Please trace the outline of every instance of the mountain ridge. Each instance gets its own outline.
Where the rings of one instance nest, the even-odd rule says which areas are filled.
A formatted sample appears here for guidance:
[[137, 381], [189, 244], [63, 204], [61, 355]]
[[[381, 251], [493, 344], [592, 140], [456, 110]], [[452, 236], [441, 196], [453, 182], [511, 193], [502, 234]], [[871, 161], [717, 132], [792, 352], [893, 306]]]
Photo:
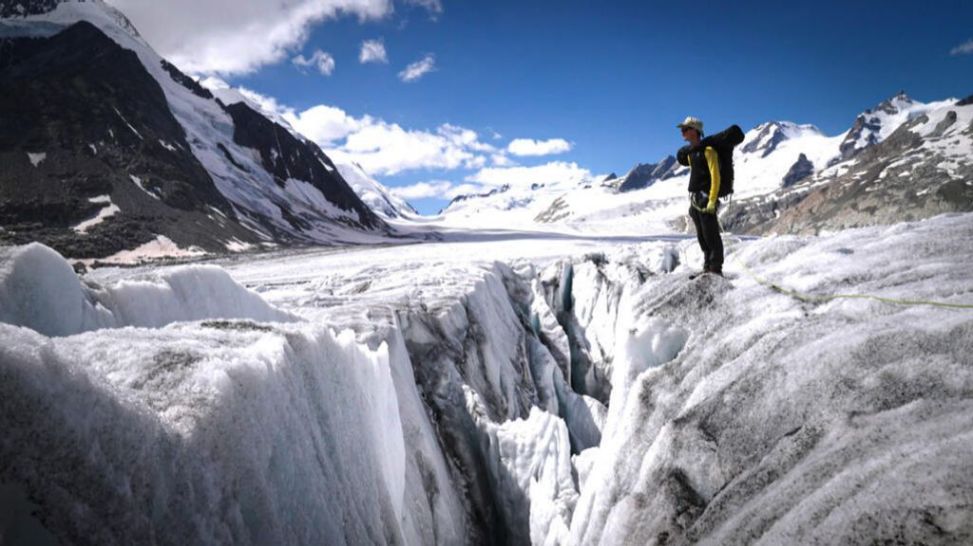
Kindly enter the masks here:
[[[12, 243], [40, 240], [75, 258], [107, 258], [163, 238], [180, 247], [218, 253], [272, 245], [352, 243], [383, 240], [395, 231], [365, 205], [322, 150], [306, 139], [296, 137], [250, 108], [225, 104], [159, 56], [141, 38], [122, 13], [102, 2], [38, 1], [0, 22], [5, 28], [3, 45], [32, 52], [31, 60], [8, 56], [0, 69], [0, 81], [20, 82], [16, 97], [8, 92], [7, 110], [16, 121], [0, 145], [0, 156], [20, 167], [0, 173], [0, 195], [4, 195], [0, 240]], [[79, 30], [87, 35], [66, 51], [62, 34]], [[106, 56], [122, 59], [123, 71], [99, 64]], [[25, 187], [45, 188], [44, 197], [34, 196]], [[33, 89], [29, 80], [46, 81], [45, 89]], [[74, 59], [71, 67], [58, 62], [58, 57]], [[43, 102], [32, 101], [31, 94], [47, 97]], [[50, 109], [49, 116], [32, 115]]]

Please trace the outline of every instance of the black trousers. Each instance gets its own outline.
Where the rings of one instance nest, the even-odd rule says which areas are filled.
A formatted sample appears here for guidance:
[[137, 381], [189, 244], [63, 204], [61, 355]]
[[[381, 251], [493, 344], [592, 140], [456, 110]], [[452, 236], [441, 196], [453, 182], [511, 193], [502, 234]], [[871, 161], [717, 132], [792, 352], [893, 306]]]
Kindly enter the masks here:
[[[724, 257], [724, 250], [717, 214], [708, 214], [698, 210], [706, 207], [708, 197], [704, 194], [691, 194], [691, 200], [696, 206], [691, 206], [689, 212], [696, 229], [697, 239], [704, 256], [704, 270], [710, 270], [722, 272]], [[720, 204], [717, 201], [717, 212]]]

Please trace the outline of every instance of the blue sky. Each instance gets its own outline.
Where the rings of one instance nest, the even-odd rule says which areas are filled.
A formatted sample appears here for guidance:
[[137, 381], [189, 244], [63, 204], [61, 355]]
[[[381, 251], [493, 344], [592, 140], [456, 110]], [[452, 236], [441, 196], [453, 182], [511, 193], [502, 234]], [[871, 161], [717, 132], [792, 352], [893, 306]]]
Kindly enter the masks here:
[[[407, 193], [422, 212], [436, 212], [459, 190], [496, 185], [511, 167], [538, 167], [537, 177], [626, 171], [637, 162], [655, 162], [681, 145], [674, 124], [691, 113], [715, 130], [735, 122], [747, 129], [770, 119], [812, 123], [831, 135], [845, 131], [859, 112], [902, 90], [921, 102], [973, 95], [973, 1], [886, 2], [808, 2], [789, 6], [779, 2], [598, 2], [574, 0], [544, 1], [360, 0], [350, 15], [339, 12], [305, 22], [296, 37], [242, 70], [214, 71], [225, 82], [252, 90], [297, 117], [317, 105], [330, 107], [302, 121], [300, 130], [314, 133], [315, 124], [331, 124], [323, 136], [313, 137], [327, 149], [374, 150], [361, 160], [378, 179], [392, 188], [430, 182]], [[384, 46], [388, 62], [360, 63], [362, 43], [378, 39]], [[514, 139], [537, 139], [539, 152], [571, 149], [547, 155], [521, 156], [507, 148]], [[429, 56], [435, 69], [408, 83], [399, 76], [407, 65]], [[299, 55], [308, 60], [317, 51], [334, 62], [328, 73], [292, 62]], [[421, 144], [429, 147], [421, 161], [408, 155]], [[522, 168], [507, 172], [512, 179], [536, 174]]]

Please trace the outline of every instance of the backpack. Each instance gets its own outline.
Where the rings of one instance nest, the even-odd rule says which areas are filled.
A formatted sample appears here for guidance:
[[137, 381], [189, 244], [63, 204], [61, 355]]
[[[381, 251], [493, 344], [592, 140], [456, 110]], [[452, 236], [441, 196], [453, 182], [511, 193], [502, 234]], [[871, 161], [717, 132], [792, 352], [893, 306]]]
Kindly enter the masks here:
[[[719, 160], [721, 181], [720, 186], [719, 197], [726, 197], [733, 193], [734, 187], [733, 148], [744, 141], [744, 134], [741, 128], [735, 124], [724, 130], [706, 137], [701, 140], [696, 149], [704, 149], [708, 146], [716, 150]], [[689, 146], [685, 146], [677, 152], [677, 159], [680, 164], [689, 165], [688, 156], [693, 149]]]

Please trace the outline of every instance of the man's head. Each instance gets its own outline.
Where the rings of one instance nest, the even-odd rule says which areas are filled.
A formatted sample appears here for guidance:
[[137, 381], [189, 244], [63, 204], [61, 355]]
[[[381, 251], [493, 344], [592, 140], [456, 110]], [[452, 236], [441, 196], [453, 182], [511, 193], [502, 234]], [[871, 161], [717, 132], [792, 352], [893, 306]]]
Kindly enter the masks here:
[[693, 144], [697, 144], [703, 136], [703, 122], [699, 119], [692, 116], [687, 116], [683, 122], [677, 125], [677, 126], [682, 132], [683, 139]]

